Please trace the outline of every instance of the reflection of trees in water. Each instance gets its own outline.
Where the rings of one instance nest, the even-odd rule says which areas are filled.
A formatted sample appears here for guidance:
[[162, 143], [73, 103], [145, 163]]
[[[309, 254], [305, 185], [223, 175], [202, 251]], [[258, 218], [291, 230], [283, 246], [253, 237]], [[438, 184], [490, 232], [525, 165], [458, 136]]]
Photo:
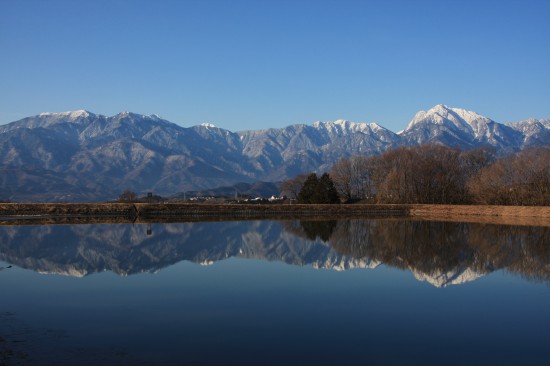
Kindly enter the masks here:
[[304, 231], [307, 238], [311, 240], [315, 240], [318, 238], [325, 242], [329, 241], [330, 238], [337, 224], [337, 221], [299, 221]]
[[435, 270], [448, 271], [464, 266], [470, 266], [475, 263], [475, 255], [473, 251], [465, 241], [465, 224], [458, 224], [442, 222], [431, 222], [396, 220], [353, 220], [339, 223], [330, 241], [336, 250], [344, 254], [354, 257], [368, 257], [398, 268], [414, 268], [425, 273], [430, 273]]
[[[338, 222], [330, 238], [330, 244], [341, 254], [358, 259], [369, 258], [402, 269], [409, 268], [429, 274], [439, 271], [444, 273], [467, 268], [481, 274], [498, 269], [505, 269], [523, 276], [529, 279], [550, 282], [550, 227], [512, 226], [446, 222], [437, 222], [383, 219], [385, 220], [347, 220]], [[317, 227], [311, 224], [309, 228]]]
[[518, 226], [488, 225], [472, 225], [470, 232], [470, 240], [483, 256], [485, 261], [492, 264], [497, 268], [503, 268], [511, 272], [517, 273], [526, 278], [532, 280], [538, 280], [546, 282], [550, 282], [550, 227]]
[[338, 222], [335, 220], [301, 220], [299, 221], [282, 221], [282, 223], [284, 230], [302, 238], [314, 241], [320, 238], [324, 243], [329, 241]]

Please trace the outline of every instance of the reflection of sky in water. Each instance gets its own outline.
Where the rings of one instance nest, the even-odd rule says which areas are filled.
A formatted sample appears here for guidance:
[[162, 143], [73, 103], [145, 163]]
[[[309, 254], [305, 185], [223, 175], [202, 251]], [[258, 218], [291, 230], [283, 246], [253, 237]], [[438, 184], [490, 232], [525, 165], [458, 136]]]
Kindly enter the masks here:
[[[409, 271], [383, 265], [373, 269], [356, 269], [344, 271], [317, 270], [308, 265], [290, 265], [282, 261], [230, 258], [205, 267], [184, 260], [159, 272], [122, 276], [109, 272], [79, 278], [54, 275], [43, 275], [16, 267], [0, 271], [0, 329], [4, 338], [12, 340], [18, 337], [26, 342], [11, 344], [12, 349], [27, 352], [29, 356], [58, 363], [120, 364], [153, 361], [157, 364], [262, 364], [369, 364], [546, 364], [550, 356], [547, 341], [550, 337], [550, 287], [545, 283], [531, 282], [505, 271], [493, 272], [472, 282], [441, 288], [417, 280]], [[153, 225], [153, 236], [163, 238], [161, 225]], [[243, 233], [235, 227], [222, 226], [223, 232]], [[0, 347], [11, 346], [4, 341]]]

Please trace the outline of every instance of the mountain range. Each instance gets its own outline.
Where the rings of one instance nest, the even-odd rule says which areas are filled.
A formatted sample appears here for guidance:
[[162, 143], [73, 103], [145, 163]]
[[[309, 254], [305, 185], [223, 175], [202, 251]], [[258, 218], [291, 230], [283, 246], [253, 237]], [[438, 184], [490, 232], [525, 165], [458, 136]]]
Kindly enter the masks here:
[[435, 143], [463, 149], [491, 146], [499, 153], [504, 154], [550, 143], [550, 119], [529, 119], [513, 123], [502, 124], [470, 111], [438, 105], [429, 110], [418, 112], [403, 131], [395, 133], [375, 123], [358, 123], [342, 120], [293, 125], [282, 128], [234, 132], [206, 124], [185, 128], [154, 115], [143, 115], [125, 112], [109, 117], [82, 110], [58, 113], [44, 113], [0, 126], [0, 200], [27, 201], [98, 201], [115, 199], [126, 188], [140, 193], [151, 192], [162, 195], [171, 195], [194, 190], [206, 190], [238, 183], [275, 182], [306, 172], [326, 172], [340, 158], [358, 154], [366, 155], [379, 154], [391, 148], [429, 143]]

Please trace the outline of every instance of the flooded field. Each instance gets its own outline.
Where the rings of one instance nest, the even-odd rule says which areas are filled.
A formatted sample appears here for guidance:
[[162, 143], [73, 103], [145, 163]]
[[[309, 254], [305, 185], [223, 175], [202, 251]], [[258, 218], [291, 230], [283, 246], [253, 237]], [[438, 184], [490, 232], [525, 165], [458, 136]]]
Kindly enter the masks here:
[[360, 219], [332, 221], [244, 221], [159, 224], [26, 225], [0, 226], [0, 364], [57, 365], [61, 364], [148, 365], [159, 364], [188, 365], [321, 365], [484, 364], [546, 364], [550, 358], [547, 341], [550, 337], [550, 227], [524, 225], [520, 226], [394, 219]]

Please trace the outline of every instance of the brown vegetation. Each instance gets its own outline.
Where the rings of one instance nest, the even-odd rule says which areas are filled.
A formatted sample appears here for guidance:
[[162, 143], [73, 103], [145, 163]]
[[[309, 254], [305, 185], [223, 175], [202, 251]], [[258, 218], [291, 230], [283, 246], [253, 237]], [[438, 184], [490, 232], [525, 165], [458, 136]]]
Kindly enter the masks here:
[[304, 183], [308, 179], [309, 174], [305, 173], [297, 176], [291, 179], [289, 179], [281, 183], [280, 188], [282, 194], [287, 196], [293, 199], [297, 199], [300, 191]]
[[355, 156], [348, 159], [343, 159], [334, 166], [331, 172], [339, 189], [340, 196], [345, 201], [367, 200], [371, 202], [384, 203], [430, 203], [453, 204], [469, 202], [466, 183], [470, 177], [489, 164], [493, 158], [489, 150], [481, 149], [465, 152], [438, 145], [424, 145], [415, 147], [403, 147], [388, 151], [380, 156], [368, 158], [360, 156]]
[[524, 151], [516, 155], [509, 156], [498, 160], [493, 164], [482, 170], [468, 181], [468, 188], [474, 202], [482, 204], [525, 205], [550, 205], [550, 148], [542, 148]]
[[467, 222], [485, 223], [510, 225], [550, 226], [550, 206], [510, 206], [488, 205], [409, 205], [409, 215], [414, 217], [432, 221]]
[[372, 157], [356, 156], [343, 159], [333, 166], [331, 173], [342, 202], [364, 201], [378, 203], [407, 204], [477, 204], [500, 205], [550, 205], [550, 147], [535, 149], [496, 159], [490, 147], [464, 151], [438, 145], [424, 145], [413, 147], [402, 147], [388, 151], [379, 156]]

